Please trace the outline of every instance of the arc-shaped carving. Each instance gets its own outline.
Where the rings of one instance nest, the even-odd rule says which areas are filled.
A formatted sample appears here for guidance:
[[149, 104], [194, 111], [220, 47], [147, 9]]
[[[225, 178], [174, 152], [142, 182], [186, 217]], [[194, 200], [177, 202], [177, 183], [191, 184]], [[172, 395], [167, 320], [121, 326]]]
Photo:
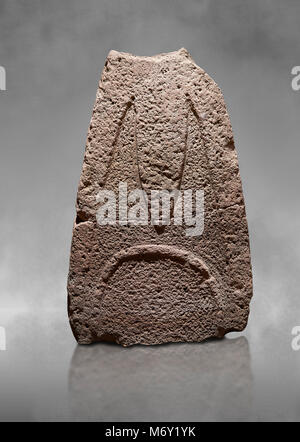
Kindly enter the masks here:
[[124, 261], [135, 260], [140, 260], [149, 257], [160, 259], [170, 259], [174, 261], [185, 263], [189, 265], [195, 270], [201, 274], [203, 281], [210, 279], [210, 274], [209, 270], [203, 261], [198, 257], [189, 251], [183, 250], [173, 246], [167, 245], [146, 244], [131, 247], [121, 251], [114, 255], [106, 264], [102, 272], [102, 278], [104, 282], [107, 282], [110, 277], [114, 274], [117, 269]]
[[[135, 175], [137, 180], [137, 183], [142, 190], [146, 190], [143, 181], [141, 177], [139, 159], [137, 126], [138, 116], [137, 110], [135, 104], [135, 98], [133, 95], [128, 102], [124, 105], [124, 109], [121, 115], [113, 142], [111, 148], [111, 156], [106, 169], [105, 176], [102, 182], [103, 187], [107, 184], [110, 171], [113, 166], [113, 163], [117, 153], [119, 139], [124, 122], [125, 119], [129, 110], [133, 109], [135, 115], [134, 132], [134, 148], [132, 152], [134, 158], [133, 159], [136, 169]], [[182, 185], [184, 181], [185, 172], [187, 165], [187, 160], [189, 156], [189, 135], [190, 115], [194, 115], [198, 123], [199, 129], [202, 132], [200, 136], [203, 144], [205, 159], [208, 169], [209, 180], [213, 194], [214, 194], [214, 186], [212, 180], [211, 168], [207, 152], [207, 141], [203, 134], [203, 123], [202, 118], [197, 111], [192, 99], [188, 93], [187, 96], [186, 105], [188, 108], [186, 119], [186, 128], [184, 138], [184, 146], [182, 162], [179, 166], [180, 170], [179, 178], [177, 183], [174, 187], [174, 190], [182, 190]], [[177, 203], [175, 199], [174, 204]], [[173, 209], [171, 215], [173, 215]]]
[[109, 173], [113, 164], [118, 146], [118, 142], [120, 134], [122, 129], [123, 123], [126, 117], [129, 110], [130, 110], [134, 103], [134, 97], [131, 97], [131, 98], [125, 105], [117, 127], [116, 133], [113, 140], [111, 148], [111, 155], [109, 160], [107, 166], [104, 177], [101, 184], [102, 184], [104, 188], [106, 184], [108, 179]]
[[[113, 162], [115, 158], [118, 147], [118, 143], [121, 131], [127, 114], [130, 109], [133, 108], [135, 115], [135, 140], [134, 138], [135, 147], [133, 153], [136, 157], [134, 162], [135, 162], [137, 169], [137, 175], [139, 184], [142, 190], [146, 190], [142, 179], [141, 178], [139, 160], [138, 145], [137, 122], [138, 117], [136, 107], [134, 103], [135, 97], [131, 97], [131, 99], [125, 104], [124, 109], [120, 117], [117, 128], [111, 147], [111, 153], [110, 158], [108, 162], [106, 170], [105, 175], [102, 181], [102, 185], [105, 186], [108, 179], [109, 173], [113, 165]], [[183, 181], [186, 163], [188, 152], [188, 144], [189, 122], [189, 116], [192, 111], [193, 113], [193, 105], [190, 99], [187, 102], [188, 110], [187, 115], [185, 136], [183, 156], [182, 163], [180, 166], [180, 173], [177, 185], [173, 188], [181, 191], [181, 186]]]

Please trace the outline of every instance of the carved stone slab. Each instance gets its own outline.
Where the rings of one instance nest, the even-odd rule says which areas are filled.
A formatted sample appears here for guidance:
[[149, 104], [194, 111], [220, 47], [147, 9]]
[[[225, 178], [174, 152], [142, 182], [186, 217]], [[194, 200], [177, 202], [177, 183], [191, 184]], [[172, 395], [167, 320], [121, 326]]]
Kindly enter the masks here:
[[[68, 306], [70, 322], [75, 337], [81, 345], [110, 339], [125, 346], [139, 343], [146, 344], [185, 341], [201, 341], [210, 337], [223, 337], [226, 332], [243, 330], [247, 323], [252, 292], [252, 280], [247, 223], [241, 182], [231, 126], [222, 94], [218, 86], [192, 59], [184, 48], [176, 52], [149, 57], [142, 57], [111, 51], [108, 55], [100, 81], [88, 135], [84, 160], [77, 197], [77, 215], [73, 230], [68, 287]], [[162, 196], [154, 192], [163, 191], [170, 195], [169, 211], [164, 212]], [[154, 207], [158, 208], [159, 219], [153, 215]], [[137, 190], [141, 198], [135, 199]]]

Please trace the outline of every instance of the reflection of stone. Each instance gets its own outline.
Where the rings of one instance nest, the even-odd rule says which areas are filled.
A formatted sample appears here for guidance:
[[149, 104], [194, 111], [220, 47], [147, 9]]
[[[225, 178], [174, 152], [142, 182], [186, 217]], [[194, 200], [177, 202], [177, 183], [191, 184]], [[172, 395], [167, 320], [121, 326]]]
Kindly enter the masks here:
[[252, 379], [249, 350], [246, 338], [241, 338], [219, 341], [211, 341], [201, 344], [173, 344], [156, 347], [135, 347], [124, 349], [112, 344], [96, 344], [89, 347], [77, 346], [72, 359], [69, 376], [70, 401], [73, 416], [80, 418], [91, 418], [103, 420], [120, 420], [124, 419], [141, 420], [193, 420], [238, 419], [249, 418], [251, 411], [251, 397]]

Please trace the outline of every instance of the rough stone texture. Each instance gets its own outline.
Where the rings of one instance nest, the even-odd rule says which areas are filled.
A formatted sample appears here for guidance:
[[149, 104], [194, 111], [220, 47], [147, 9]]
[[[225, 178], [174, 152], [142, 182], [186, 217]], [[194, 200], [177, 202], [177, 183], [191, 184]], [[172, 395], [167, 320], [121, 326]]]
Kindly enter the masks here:
[[[77, 216], [73, 231], [68, 287], [68, 303], [70, 323], [74, 334], [79, 343], [88, 344], [95, 341], [112, 340], [125, 346], [139, 343], [144, 344], [185, 341], [201, 341], [210, 337], [223, 337], [226, 332], [243, 330], [247, 323], [252, 292], [252, 280], [247, 223], [241, 182], [231, 126], [221, 91], [213, 80], [195, 64], [186, 50], [182, 49], [176, 52], [149, 57], [140, 57], [114, 51], [109, 52], [99, 86], [88, 135], [83, 167], [77, 197]], [[205, 189], [205, 226], [202, 236], [186, 236], [185, 226], [168, 225], [161, 228], [154, 226], [99, 226], [96, 221], [97, 203], [96, 196], [100, 189], [118, 190], [119, 181], [127, 182], [129, 191], [139, 187], [148, 192], [152, 189]]]

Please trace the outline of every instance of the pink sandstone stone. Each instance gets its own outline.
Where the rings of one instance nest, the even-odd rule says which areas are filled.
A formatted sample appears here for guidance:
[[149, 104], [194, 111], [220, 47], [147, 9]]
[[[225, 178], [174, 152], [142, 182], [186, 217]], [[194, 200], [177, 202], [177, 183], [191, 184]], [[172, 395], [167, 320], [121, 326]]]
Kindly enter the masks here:
[[[77, 216], [74, 224], [68, 283], [68, 307], [70, 323], [75, 337], [80, 344], [109, 340], [124, 345], [200, 341], [212, 337], [223, 337], [227, 332], [243, 330], [247, 323], [252, 292], [252, 279], [248, 232], [242, 188], [232, 130], [222, 94], [218, 86], [192, 59], [184, 48], [176, 52], [149, 57], [143, 57], [112, 51], [108, 55], [100, 81], [88, 135], [84, 160], [77, 197]], [[174, 205], [169, 225], [146, 225], [101, 225], [97, 222], [98, 192], [104, 189], [114, 191], [117, 196], [120, 182], [127, 182], [128, 190], [143, 189], [148, 196], [154, 190], [204, 190], [204, 229], [201, 235], [187, 236], [187, 226], [174, 224]]]

